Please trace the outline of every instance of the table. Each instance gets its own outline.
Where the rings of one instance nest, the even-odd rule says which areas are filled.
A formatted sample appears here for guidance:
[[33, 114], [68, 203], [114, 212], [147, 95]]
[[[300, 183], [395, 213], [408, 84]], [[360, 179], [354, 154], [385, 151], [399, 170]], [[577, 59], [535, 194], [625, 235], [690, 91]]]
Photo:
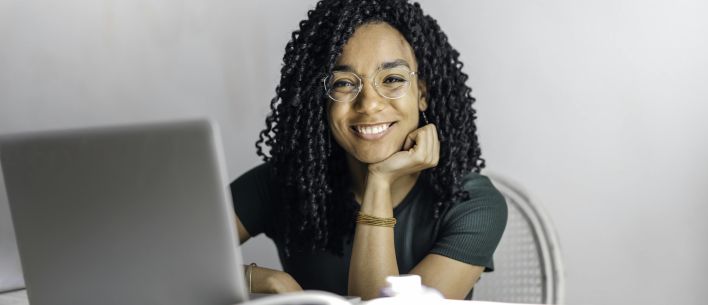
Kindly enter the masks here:
[[25, 290], [19, 290], [0, 294], [0, 305], [28, 305], [27, 295]]
[[[0, 294], [0, 305], [29, 305], [27, 298], [26, 290], [18, 290], [14, 291]], [[496, 302], [474, 301], [447, 300], [441, 300], [440, 305], [522, 305], [524, 304], [500, 303]], [[366, 305], [366, 302], [362, 302], [361, 305]]]

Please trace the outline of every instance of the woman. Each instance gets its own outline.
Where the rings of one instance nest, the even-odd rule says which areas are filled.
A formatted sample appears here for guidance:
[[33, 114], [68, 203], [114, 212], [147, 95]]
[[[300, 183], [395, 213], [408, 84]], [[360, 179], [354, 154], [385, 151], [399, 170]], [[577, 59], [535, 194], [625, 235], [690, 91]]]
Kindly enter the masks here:
[[377, 297], [387, 275], [420, 274], [424, 284], [438, 289], [448, 298], [470, 298], [473, 286], [483, 271], [493, 269], [492, 256], [506, 224], [506, 204], [486, 177], [477, 174], [484, 165], [476, 135], [474, 103], [458, 56], [433, 18], [424, 15], [419, 5], [402, 0], [329, 1], [322, 0], [311, 11], [287, 44], [281, 76], [266, 124], [256, 144], [258, 154], [265, 162], [236, 179], [231, 185], [241, 242], [262, 232], [275, 241], [285, 272], [250, 266], [246, 268], [252, 292], [281, 292], [305, 289], [315, 289], [368, 298]]

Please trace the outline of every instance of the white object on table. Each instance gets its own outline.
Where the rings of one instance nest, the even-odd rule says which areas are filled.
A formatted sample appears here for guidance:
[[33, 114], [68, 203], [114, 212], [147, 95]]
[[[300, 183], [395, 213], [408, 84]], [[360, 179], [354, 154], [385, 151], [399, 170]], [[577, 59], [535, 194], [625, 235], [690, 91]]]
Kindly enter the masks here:
[[16, 290], [18, 291], [13, 291], [0, 294], [0, 305], [28, 305], [29, 303], [27, 297], [26, 290]]

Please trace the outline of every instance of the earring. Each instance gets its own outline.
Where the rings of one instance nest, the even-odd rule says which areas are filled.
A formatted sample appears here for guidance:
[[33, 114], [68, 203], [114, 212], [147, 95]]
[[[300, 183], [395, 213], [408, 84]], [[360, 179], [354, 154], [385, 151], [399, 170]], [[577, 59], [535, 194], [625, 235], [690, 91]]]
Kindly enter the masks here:
[[429, 122], [425, 113], [426, 112], [421, 111], [421, 114], [426, 125], [430, 123]]

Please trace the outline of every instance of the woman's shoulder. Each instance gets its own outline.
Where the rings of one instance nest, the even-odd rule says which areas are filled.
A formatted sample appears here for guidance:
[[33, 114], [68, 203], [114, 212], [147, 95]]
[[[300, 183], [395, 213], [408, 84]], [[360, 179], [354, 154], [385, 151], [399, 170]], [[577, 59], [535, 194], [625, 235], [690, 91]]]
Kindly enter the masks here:
[[440, 231], [436, 247], [431, 251], [469, 264], [483, 266], [488, 270], [493, 270], [492, 255], [498, 244], [505, 229], [508, 216], [507, 206], [504, 197], [496, 188], [491, 180], [487, 176], [474, 172], [472, 172], [462, 177], [461, 188], [467, 192], [469, 196], [465, 199], [451, 202], [440, 221]]
[[231, 184], [237, 183], [258, 182], [268, 181], [272, 180], [272, 165], [268, 162], [263, 162], [254, 166], [248, 170], [243, 173], [231, 182]]
[[507, 215], [507, 206], [505, 198], [488, 177], [482, 174], [474, 172], [471, 172], [462, 177], [461, 188], [468, 193], [467, 198], [456, 201], [452, 201], [446, 210], [444, 219], [448, 221], [457, 220], [468, 218], [489, 217], [501, 219], [505, 219]]
[[255, 165], [232, 180], [229, 186], [233, 194], [258, 194], [262, 198], [272, 198], [271, 194], [277, 187], [277, 183], [273, 176], [273, 168], [271, 164], [267, 162], [263, 162]]
[[470, 201], [487, 201], [492, 204], [505, 204], [504, 196], [502, 194], [494, 185], [490, 178], [482, 174], [475, 172], [471, 172], [462, 177], [462, 189], [468, 192]]
[[274, 201], [278, 199], [274, 184], [272, 182], [270, 169], [271, 165], [265, 162], [254, 166], [239, 176], [230, 183], [230, 188], [235, 212], [248, 232], [253, 236], [265, 231], [272, 217]]

